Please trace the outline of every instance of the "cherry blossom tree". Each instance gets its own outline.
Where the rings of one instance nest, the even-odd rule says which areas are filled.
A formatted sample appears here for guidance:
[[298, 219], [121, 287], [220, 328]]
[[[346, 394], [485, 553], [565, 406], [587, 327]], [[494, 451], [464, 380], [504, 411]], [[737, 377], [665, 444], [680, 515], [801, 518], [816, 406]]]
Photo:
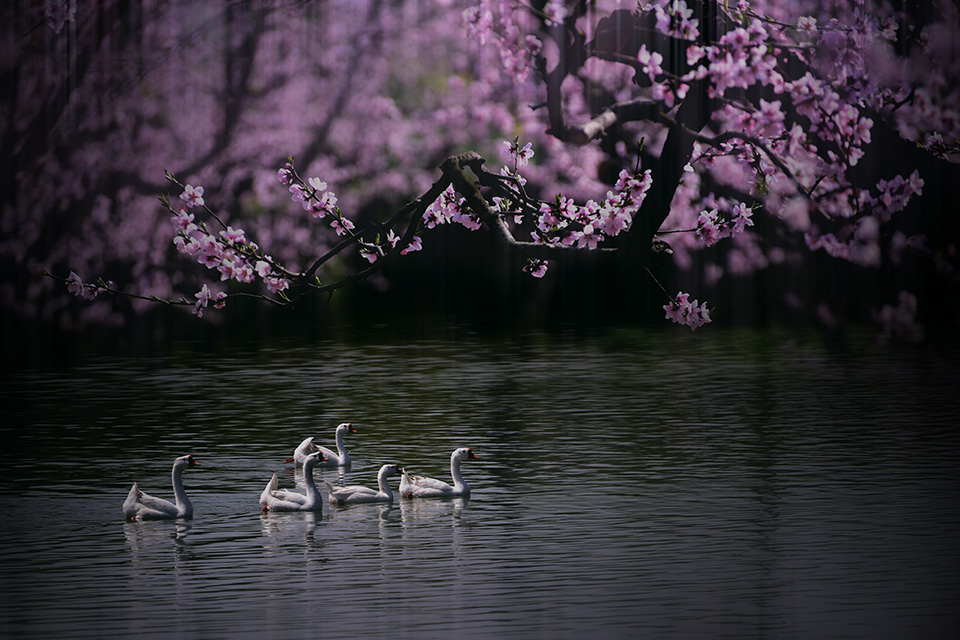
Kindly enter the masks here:
[[[928, 180], [954, 175], [960, 155], [958, 5], [952, 2], [706, 2], [667, 0], [633, 3], [588, 1], [435, 3], [332, 2], [220, 6], [116, 1], [89, 13], [67, 2], [18, 9], [6, 28], [18, 61], [3, 71], [12, 96], [4, 138], [4, 256], [14, 281], [2, 283], [5, 303], [27, 314], [63, 319], [79, 308], [57, 291], [99, 301], [80, 306], [82, 319], [108, 321], [162, 302], [189, 307], [198, 315], [242, 295], [281, 305], [366, 281], [396, 259], [411, 259], [449, 224], [495, 237], [511, 267], [533, 278], [549, 278], [552, 266], [584, 255], [616, 263], [624, 288], [657, 290], [666, 318], [694, 329], [717, 317], [698, 291], [671, 293], [661, 278], [716, 292], [718, 283], [777, 268], [802, 270], [824, 258], [879, 274], [919, 260], [956, 294], [956, 234]], [[883, 289], [874, 316], [886, 335], [918, 340], [917, 315], [928, 298], [908, 280]], [[836, 314], [811, 302], [825, 322]]]

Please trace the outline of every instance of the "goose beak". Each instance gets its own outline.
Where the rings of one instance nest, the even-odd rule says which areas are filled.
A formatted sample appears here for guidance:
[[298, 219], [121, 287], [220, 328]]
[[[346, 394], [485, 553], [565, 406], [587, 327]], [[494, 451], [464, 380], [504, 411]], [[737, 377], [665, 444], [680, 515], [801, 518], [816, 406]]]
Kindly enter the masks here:
[[480, 458], [471, 451], [473, 450], [468, 450], [468, 454], [467, 458], [476, 460]]
[[358, 433], [358, 431], [351, 425], [353, 424], [348, 424], [350, 434], [351, 433]]

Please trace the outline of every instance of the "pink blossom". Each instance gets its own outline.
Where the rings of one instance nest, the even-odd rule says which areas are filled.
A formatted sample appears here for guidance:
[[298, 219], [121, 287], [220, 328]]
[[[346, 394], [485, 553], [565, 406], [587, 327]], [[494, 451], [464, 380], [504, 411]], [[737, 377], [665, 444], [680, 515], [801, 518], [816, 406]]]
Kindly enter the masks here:
[[532, 143], [527, 143], [522, 147], [519, 146], [519, 140], [511, 141], [503, 141], [505, 147], [504, 154], [513, 160], [516, 167], [522, 167], [527, 165], [534, 155], [532, 147]]
[[751, 218], [752, 214], [752, 210], [743, 203], [737, 203], [734, 207], [733, 213], [732, 230], [732, 234], [738, 234], [743, 232], [747, 226], [754, 226], [754, 223]]
[[279, 293], [289, 289], [289, 281], [283, 278], [275, 277], [266, 277], [264, 281], [269, 291], [273, 293]]
[[246, 243], [245, 232], [241, 229], [235, 229], [229, 225], [227, 229], [220, 232], [220, 236], [229, 243], [238, 244], [242, 245]]
[[291, 185], [294, 179], [294, 175], [291, 163], [286, 163], [286, 165], [278, 171], [277, 176], [279, 181], [284, 185]]
[[562, 23], [567, 14], [562, 0], [548, 0], [543, 9], [548, 24], [558, 24]]
[[415, 236], [410, 243], [405, 249], [401, 250], [401, 255], [405, 255], [410, 252], [420, 251], [422, 248], [422, 241], [419, 236]]
[[183, 193], [180, 195], [180, 199], [184, 201], [188, 207], [201, 206], [205, 204], [203, 197], [204, 189], [202, 186], [193, 187], [192, 185], [187, 184], [184, 189]]
[[256, 273], [260, 278], [265, 279], [272, 273], [272, 268], [268, 262], [263, 260], [259, 260], [254, 264], [254, 269]]
[[175, 231], [189, 234], [197, 228], [194, 222], [194, 215], [184, 210], [180, 210], [177, 214], [171, 217], [170, 220]]
[[642, 71], [647, 74], [651, 81], [656, 81], [656, 77], [663, 73], [661, 66], [664, 57], [658, 52], [651, 52], [647, 49], [645, 44], [642, 44], [638, 56]]
[[189, 237], [182, 235], [176, 235], [173, 241], [178, 252], [187, 255], [194, 255], [201, 250], [199, 241], [194, 237]]
[[527, 265], [523, 267], [523, 272], [528, 273], [534, 277], [539, 278], [544, 278], [548, 268], [548, 263], [546, 260], [538, 259], [532, 259], [528, 261]]
[[195, 296], [197, 300], [194, 306], [193, 313], [198, 317], [202, 317], [203, 313], [203, 309], [207, 307], [210, 300], [213, 294], [211, 292], [207, 284], [203, 284], [201, 290], [196, 293]]
[[803, 16], [798, 19], [797, 26], [797, 30], [808, 35], [812, 35], [816, 33], [817, 29], [817, 18], [810, 16]]
[[476, 214], [471, 211], [464, 212], [461, 208], [453, 217], [453, 221], [458, 223], [472, 231], [479, 230], [482, 226], [481, 220]]
[[370, 263], [375, 263], [379, 259], [380, 255], [378, 248], [374, 246], [361, 245], [359, 251], [360, 255]]
[[355, 228], [355, 226], [348, 218], [340, 217], [331, 222], [331, 227], [335, 230], [338, 235], [345, 235]]
[[696, 231], [696, 235], [708, 246], [712, 246], [726, 235], [722, 223], [718, 215], [717, 208], [709, 211], [705, 210], [700, 213]]
[[663, 306], [666, 313], [665, 317], [674, 322], [689, 327], [694, 330], [712, 321], [705, 303], [699, 306], [697, 300], [689, 302], [689, 294], [679, 292], [668, 304]]
[[67, 284], [68, 292], [74, 295], [79, 296], [83, 294], [84, 288], [84, 284], [79, 276], [75, 272], [71, 271], [67, 279]]

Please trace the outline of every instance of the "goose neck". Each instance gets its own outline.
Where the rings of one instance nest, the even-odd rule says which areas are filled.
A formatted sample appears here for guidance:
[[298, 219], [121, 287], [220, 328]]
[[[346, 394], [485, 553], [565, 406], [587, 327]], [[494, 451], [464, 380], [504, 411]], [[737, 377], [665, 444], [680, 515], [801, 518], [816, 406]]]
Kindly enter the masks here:
[[461, 470], [461, 460], [456, 457], [451, 457], [451, 475], [454, 482], [454, 486], [459, 489], [467, 487], [466, 483], [463, 478]]
[[392, 490], [387, 480], [389, 469], [387, 466], [381, 468], [378, 474], [378, 487], [380, 492], [388, 496], [392, 499], [393, 495]]
[[319, 503], [319, 493], [316, 486], [313, 472], [316, 465], [310, 465], [304, 469], [304, 479], [308, 504], [313, 505]]
[[187, 496], [182, 480], [182, 475], [184, 467], [179, 465], [174, 465], [172, 473], [172, 482], [175, 499], [178, 511], [182, 515], [189, 515], [192, 511], [192, 504]]

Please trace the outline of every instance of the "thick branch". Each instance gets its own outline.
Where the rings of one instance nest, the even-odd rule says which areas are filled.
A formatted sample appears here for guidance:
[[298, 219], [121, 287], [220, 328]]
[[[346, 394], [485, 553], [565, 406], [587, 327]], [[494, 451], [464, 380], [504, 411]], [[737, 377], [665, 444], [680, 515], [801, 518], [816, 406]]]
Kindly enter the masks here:
[[627, 122], [659, 119], [664, 107], [663, 102], [644, 99], [637, 99], [614, 104], [584, 124], [567, 126], [563, 136], [567, 141], [581, 146], [603, 136], [612, 127]]

